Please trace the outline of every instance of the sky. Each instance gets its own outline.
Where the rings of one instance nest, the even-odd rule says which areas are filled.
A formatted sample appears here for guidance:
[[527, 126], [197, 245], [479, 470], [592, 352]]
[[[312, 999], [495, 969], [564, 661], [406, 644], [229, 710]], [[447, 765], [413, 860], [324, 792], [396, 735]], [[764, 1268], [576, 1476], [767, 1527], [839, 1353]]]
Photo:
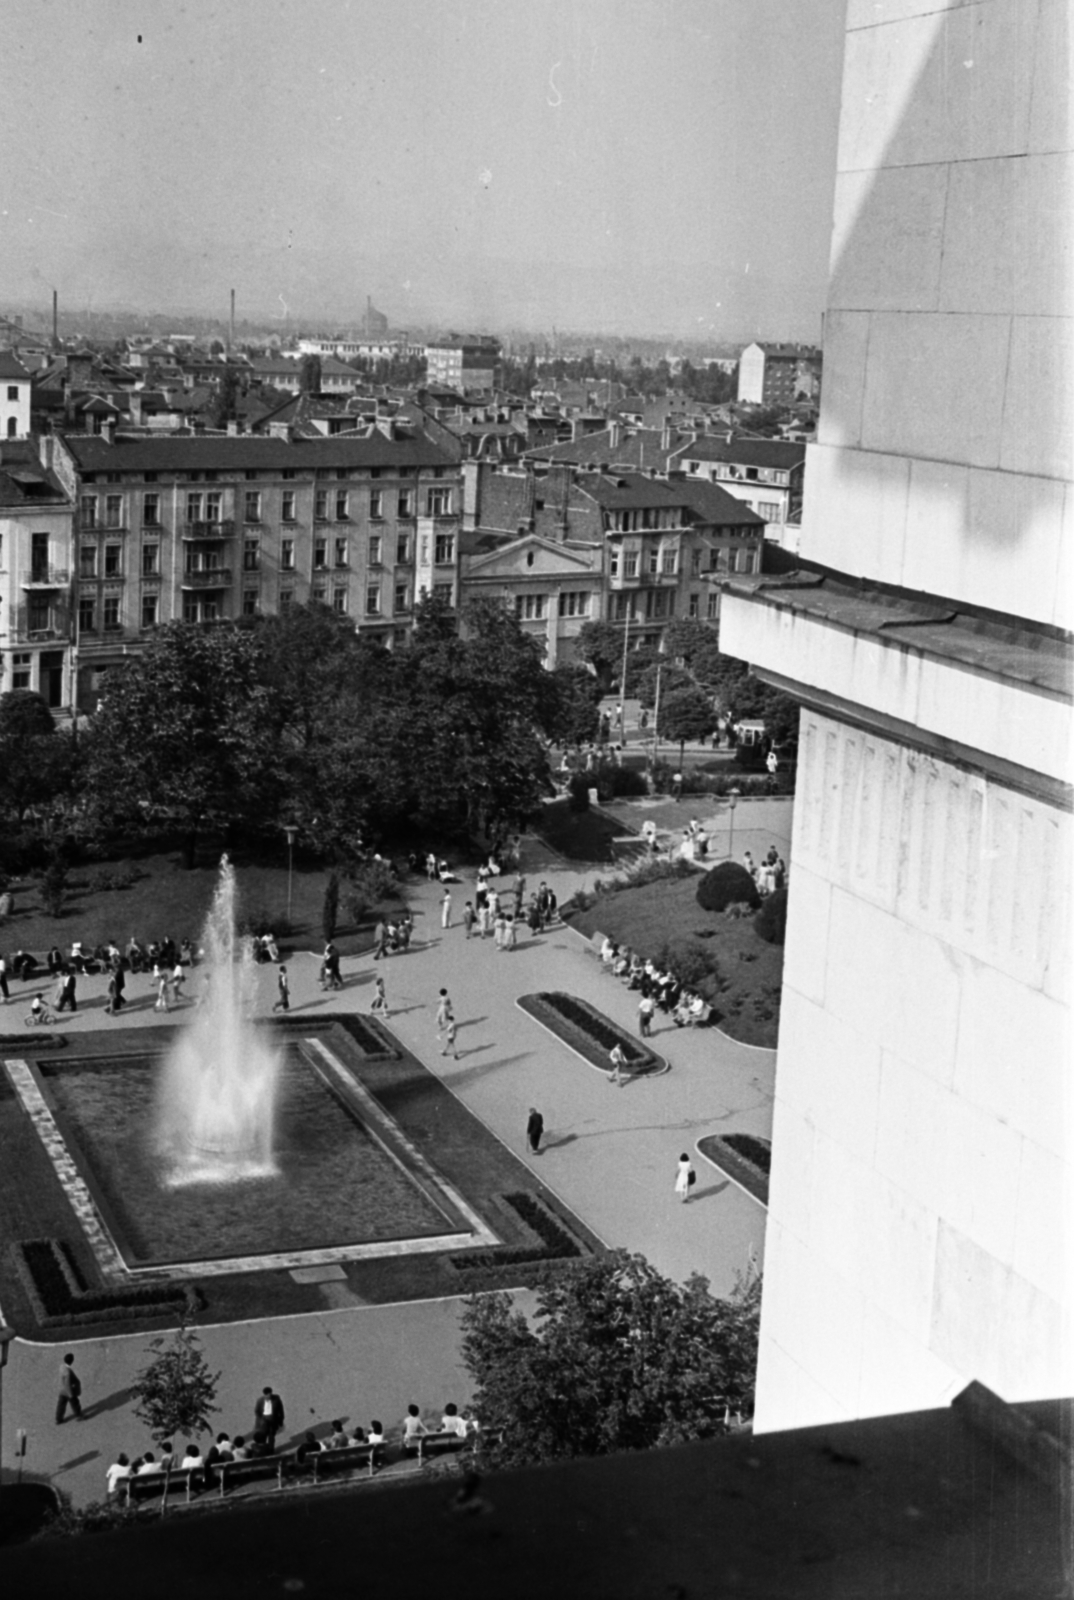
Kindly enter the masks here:
[[239, 315], [359, 317], [369, 294], [395, 325], [589, 330], [711, 339], [818, 338], [826, 291], [843, 35], [843, 0], [218, 0], [3, 0], [4, 158], [0, 166], [0, 301], [49, 303], [55, 286], [65, 307], [225, 311], [234, 286]]

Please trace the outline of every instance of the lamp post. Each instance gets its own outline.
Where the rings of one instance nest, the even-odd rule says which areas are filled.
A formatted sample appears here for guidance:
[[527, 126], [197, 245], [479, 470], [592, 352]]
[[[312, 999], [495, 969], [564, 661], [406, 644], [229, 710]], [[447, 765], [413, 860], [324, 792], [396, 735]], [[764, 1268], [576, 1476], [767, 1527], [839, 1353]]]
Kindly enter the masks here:
[[293, 867], [293, 845], [295, 836], [297, 832], [297, 825], [284, 825], [284, 830], [287, 836], [288, 848], [288, 877], [287, 900], [287, 917], [290, 924], [292, 913]]
[[[3, 1370], [7, 1364], [11, 1344], [16, 1336], [14, 1329], [0, 1322], [0, 1469], [2, 1468], [3, 1414], [2, 1408], [3, 1386]], [[0, 1470], [0, 1481], [2, 1479], [2, 1470]]]
[[733, 838], [735, 809], [738, 801], [741, 796], [741, 791], [733, 787], [728, 793], [727, 798], [730, 811], [729, 850], [729, 859], [733, 859]]
[[628, 646], [630, 626], [632, 611], [628, 609], [625, 615], [624, 640], [620, 688], [620, 740], [625, 746], [625, 705], [627, 686], [627, 674]]

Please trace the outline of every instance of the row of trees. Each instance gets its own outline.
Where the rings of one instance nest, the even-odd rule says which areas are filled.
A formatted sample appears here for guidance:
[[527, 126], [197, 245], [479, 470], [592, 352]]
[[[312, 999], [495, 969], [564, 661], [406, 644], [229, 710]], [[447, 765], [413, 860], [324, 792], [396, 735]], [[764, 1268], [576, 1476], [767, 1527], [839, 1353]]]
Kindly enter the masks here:
[[442, 605], [424, 602], [409, 646], [391, 653], [324, 606], [295, 606], [276, 616], [205, 629], [176, 622], [161, 629], [142, 653], [108, 673], [98, 708], [74, 739], [56, 729], [38, 696], [16, 692], [0, 700], [0, 805], [17, 824], [90, 831], [182, 829], [191, 863], [200, 831], [236, 824], [275, 831], [290, 822], [328, 862], [351, 863], [374, 841], [413, 830], [445, 836], [499, 835], [534, 813], [549, 787], [547, 746], [593, 738], [598, 728], [597, 685], [583, 667], [543, 671], [541, 648], [502, 607], [482, 602], [467, 611], [463, 636]]

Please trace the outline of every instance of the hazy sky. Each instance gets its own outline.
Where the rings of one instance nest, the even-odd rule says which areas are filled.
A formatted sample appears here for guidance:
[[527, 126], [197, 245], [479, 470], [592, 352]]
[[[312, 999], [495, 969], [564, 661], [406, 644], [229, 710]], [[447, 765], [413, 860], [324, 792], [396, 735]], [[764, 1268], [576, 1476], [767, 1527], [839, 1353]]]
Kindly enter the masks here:
[[397, 326], [435, 321], [470, 327], [596, 328], [702, 336], [819, 337], [827, 274], [844, 6], [839, 0], [128, 0], [2, 0], [4, 158], [0, 164], [0, 301], [35, 298], [45, 307], [55, 285], [65, 306], [132, 304], [145, 309], [225, 309], [232, 285], [242, 312], [359, 315], [368, 292]]

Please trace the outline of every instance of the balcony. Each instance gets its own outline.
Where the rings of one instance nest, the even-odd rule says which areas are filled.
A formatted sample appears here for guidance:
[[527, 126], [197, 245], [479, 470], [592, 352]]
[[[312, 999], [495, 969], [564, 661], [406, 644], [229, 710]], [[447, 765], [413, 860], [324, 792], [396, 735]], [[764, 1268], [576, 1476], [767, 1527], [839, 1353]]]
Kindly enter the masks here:
[[230, 519], [215, 521], [188, 521], [183, 525], [182, 536], [184, 540], [220, 540], [233, 538], [235, 531], [235, 521]]
[[674, 588], [679, 582], [679, 574], [639, 572], [632, 575], [622, 574], [609, 576], [609, 588], [613, 591], [647, 588]]
[[200, 589], [223, 588], [231, 584], [233, 575], [231, 568], [218, 567], [205, 569], [185, 570], [182, 576], [181, 585], [182, 589]]
[[10, 614], [12, 625], [12, 643], [32, 643], [58, 641], [67, 641], [70, 627], [70, 609], [64, 604], [53, 604], [45, 607], [16, 606]]
[[57, 589], [66, 587], [70, 580], [70, 569], [41, 565], [33, 565], [29, 577], [22, 580], [21, 586], [24, 590], [33, 589]]

